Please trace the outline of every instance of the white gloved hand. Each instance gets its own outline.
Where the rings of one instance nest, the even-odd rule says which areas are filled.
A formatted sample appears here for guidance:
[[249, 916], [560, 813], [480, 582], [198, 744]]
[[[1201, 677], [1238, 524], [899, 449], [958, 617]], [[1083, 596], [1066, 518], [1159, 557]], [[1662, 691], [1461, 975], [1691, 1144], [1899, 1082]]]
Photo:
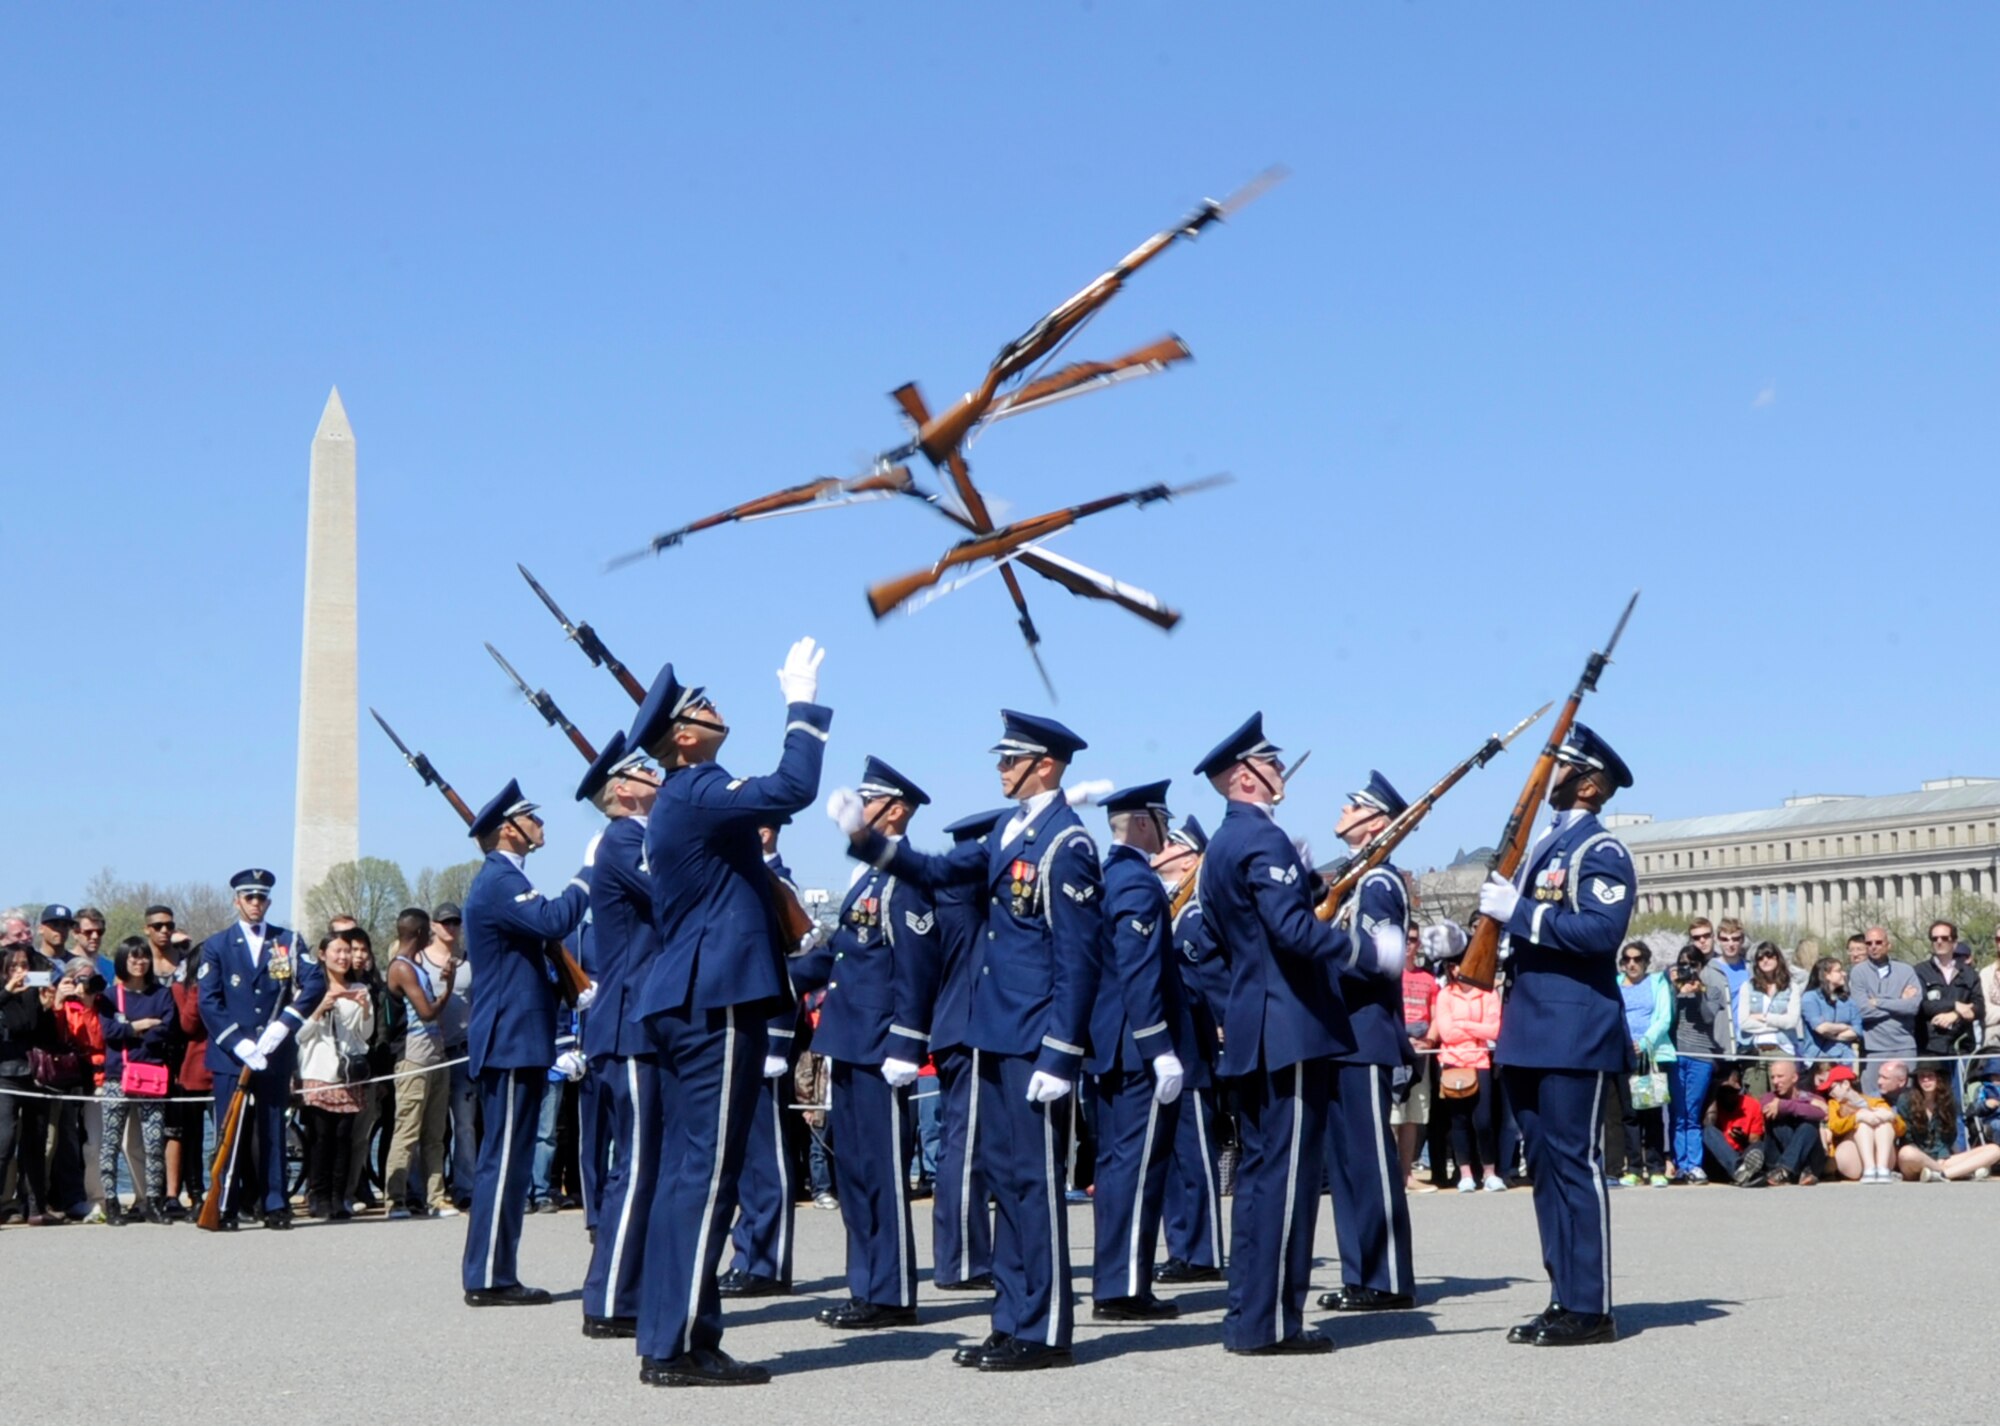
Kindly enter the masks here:
[[1494, 873], [1481, 885], [1479, 893], [1479, 911], [1504, 926], [1509, 922], [1521, 898], [1520, 893], [1512, 883]]
[[783, 667], [776, 673], [787, 704], [815, 702], [818, 688], [818, 671], [824, 652], [810, 636], [796, 642], [789, 651]]
[[1102, 798], [1115, 790], [1115, 785], [1110, 779], [1097, 779], [1081, 782], [1065, 788], [1064, 793], [1066, 804], [1072, 808], [1082, 805], [1094, 805]]
[[1031, 1103], [1050, 1104], [1059, 1100], [1070, 1092], [1072, 1085], [1069, 1080], [1038, 1070], [1032, 1073], [1027, 1089], [1027, 1098]]
[[587, 1066], [585, 1058], [579, 1051], [572, 1049], [564, 1052], [556, 1058], [553, 1068], [568, 1080], [573, 1081], [580, 1080], [584, 1076]]
[[1421, 928], [1420, 939], [1426, 958], [1433, 963], [1440, 963], [1463, 953], [1468, 943], [1466, 932], [1456, 922], [1445, 922]]
[[257, 1047], [256, 1043], [246, 1037], [237, 1041], [232, 1048], [233, 1055], [248, 1068], [254, 1071], [260, 1071], [268, 1068], [268, 1062], [265, 1056]]
[[826, 813], [849, 838], [857, 836], [865, 825], [864, 803], [857, 793], [848, 788], [842, 787], [830, 792], [826, 805]]
[[806, 933], [799, 939], [795, 954], [803, 954], [812, 950], [819, 941], [819, 931], [816, 926], [815, 929]]
[[1371, 946], [1371, 968], [1379, 976], [1400, 978], [1405, 969], [1407, 945], [1403, 931], [1393, 926], [1380, 928], [1373, 934]]
[[780, 1077], [787, 1072], [788, 1064], [785, 1058], [779, 1055], [766, 1055], [763, 1064], [763, 1077], [768, 1079]]
[[283, 1044], [290, 1032], [290, 1025], [281, 1019], [276, 1019], [266, 1026], [256, 1042], [255, 1048], [260, 1056], [267, 1057]]
[[1154, 1057], [1151, 1063], [1156, 1082], [1154, 1098], [1161, 1106], [1173, 1103], [1181, 1093], [1185, 1077], [1183, 1065], [1175, 1055], [1169, 1052]]
[[913, 1063], [888, 1057], [882, 1062], [881, 1071], [884, 1079], [893, 1088], [899, 1088], [913, 1083], [918, 1076], [919, 1067]]
[[583, 990], [578, 993], [574, 1009], [578, 1011], [588, 1011], [594, 1003], [599, 993], [599, 983], [593, 980], [586, 985]]

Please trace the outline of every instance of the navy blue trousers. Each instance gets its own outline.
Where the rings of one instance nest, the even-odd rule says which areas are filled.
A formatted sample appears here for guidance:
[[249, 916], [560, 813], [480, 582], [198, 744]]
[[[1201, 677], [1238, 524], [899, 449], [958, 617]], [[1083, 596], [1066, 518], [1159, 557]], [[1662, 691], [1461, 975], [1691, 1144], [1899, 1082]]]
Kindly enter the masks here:
[[1154, 1099], [1154, 1078], [1144, 1070], [1115, 1069], [1095, 1077], [1092, 1085], [1097, 1140], [1093, 1194], [1094, 1233], [1093, 1296], [1096, 1300], [1152, 1295], [1152, 1265], [1159, 1237], [1164, 1197], [1182, 1099], [1163, 1106]]
[[1035, 1104], [1025, 1097], [1034, 1068], [1033, 1058], [982, 1052], [979, 1061], [980, 1161], [997, 1206], [993, 1270], [998, 1291], [992, 1316], [992, 1329], [1038, 1345], [1067, 1348], [1071, 1343], [1074, 1324], [1064, 1179], [1070, 1096], [1049, 1105]]
[[1185, 1090], [1178, 1103], [1180, 1107], [1163, 1197], [1162, 1224], [1166, 1255], [1199, 1267], [1222, 1267], [1224, 1260], [1221, 1232], [1219, 1149], [1214, 1137], [1215, 1091], [1211, 1086]]
[[1411, 1231], [1403, 1174], [1390, 1120], [1391, 1068], [1338, 1062], [1332, 1068], [1325, 1149], [1343, 1283], [1401, 1295], [1414, 1292]]
[[1502, 1067], [1507, 1095], [1520, 1126], [1530, 1174], [1544, 1266], [1550, 1278], [1553, 1303], [1575, 1313], [1600, 1314], [1612, 1311], [1609, 1203], [1603, 1160], [1603, 1125], [1608, 1100], [1614, 1107], [1617, 1099], [1606, 1072]]
[[940, 1129], [933, 1206], [933, 1281], [953, 1284], [991, 1273], [993, 1254], [992, 1223], [985, 1177], [978, 1163], [979, 1116], [978, 1073], [981, 1052], [961, 1046], [934, 1053], [940, 1099]]
[[518, 1245], [526, 1209], [539, 1111], [548, 1082], [546, 1068], [487, 1069], [475, 1076], [483, 1123], [462, 1265], [462, 1279], [465, 1290], [518, 1286], [517, 1263]]
[[795, 1196], [792, 1178], [793, 1164], [785, 1136], [784, 1117], [792, 1086], [791, 1074], [760, 1078], [752, 1111], [753, 1120], [739, 1181], [739, 1211], [732, 1232], [734, 1270], [777, 1280], [789, 1288], [792, 1281]]
[[[600, 1176], [600, 1204], [597, 1232], [583, 1289], [583, 1312], [591, 1317], [637, 1317], [647, 1224], [653, 1199], [659, 1159], [660, 1129], [657, 1068], [648, 1058], [605, 1056], [593, 1062], [589, 1079], [597, 1083], [593, 1107], [603, 1111], [615, 1151]], [[587, 1110], [583, 1121], [588, 1128], [592, 1117]]]
[[840, 1182], [839, 1204], [846, 1235], [847, 1285], [852, 1298], [884, 1306], [915, 1306], [917, 1269], [908, 1190], [908, 1090], [890, 1088], [878, 1066], [850, 1064], [835, 1060], [832, 1066], [831, 1126]]
[[658, 1070], [660, 1160], [646, 1234], [647, 1261], [639, 1300], [637, 1350], [647, 1358], [673, 1358], [697, 1349], [718, 1349], [723, 1332], [716, 1271], [728, 1242], [727, 1226], [737, 1206], [739, 1180], [769, 1036], [763, 1017], [728, 1007], [710, 1011], [683, 1009], [650, 1021]]
[[618, 1063], [615, 1057], [601, 1057], [591, 1063], [578, 1087], [579, 1127], [578, 1156], [586, 1229], [594, 1230], [598, 1222], [615, 1143], [623, 1147], [617, 1135], [610, 1097], [603, 1082], [603, 1070]]
[[[283, 1212], [289, 1204], [285, 1178], [285, 1117], [288, 1104], [291, 1073], [289, 1066], [252, 1073], [249, 1092], [230, 1165], [225, 1166], [226, 1184], [223, 1212], [239, 1212], [244, 1205], [238, 1202], [239, 1190], [245, 1199], [257, 1198], [264, 1213]], [[215, 1123], [219, 1134], [240, 1075], [219, 1070], [214, 1076]]]
[[1311, 1273], [1330, 1071], [1326, 1061], [1309, 1061], [1273, 1071], [1257, 1071], [1236, 1079], [1241, 1147], [1235, 1188], [1223, 1338], [1226, 1348], [1243, 1349], [1264, 1346], [1300, 1333]]

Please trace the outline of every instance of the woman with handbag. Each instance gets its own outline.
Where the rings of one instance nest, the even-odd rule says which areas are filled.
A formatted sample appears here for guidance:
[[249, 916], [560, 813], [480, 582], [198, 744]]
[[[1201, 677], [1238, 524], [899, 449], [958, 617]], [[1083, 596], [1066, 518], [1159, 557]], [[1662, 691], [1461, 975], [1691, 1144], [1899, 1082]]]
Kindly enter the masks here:
[[1676, 1059], [1671, 1038], [1675, 1000], [1663, 974], [1650, 972], [1650, 949], [1643, 942], [1633, 941], [1620, 950], [1621, 996], [1637, 1069], [1629, 1078], [1621, 1078], [1620, 1092], [1625, 1164], [1619, 1182], [1628, 1188], [1646, 1182], [1655, 1188], [1669, 1184], [1665, 1174], [1666, 1105], [1669, 1098], [1666, 1067]]
[[102, 1114], [102, 1133], [98, 1142], [98, 1168], [107, 1224], [121, 1226], [127, 1218], [117, 1190], [117, 1167], [129, 1115], [138, 1114], [144, 1165], [131, 1165], [137, 1194], [132, 1213], [147, 1223], [165, 1224], [164, 1129], [169, 1077], [167, 1060], [178, 1021], [172, 991], [155, 977], [151, 946], [143, 935], [123, 939], [114, 955], [116, 983], [111, 993], [100, 998], [97, 1007], [105, 1050], [103, 1081], [98, 1090]]
[[1432, 1031], [1438, 1040], [1439, 1092], [1433, 1111], [1443, 1110], [1458, 1171], [1458, 1192], [1470, 1193], [1482, 1186], [1488, 1192], [1504, 1192], [1507, 1184], [1500, 1174], [1494, 1147], [1492, 1048], [1500, 1033], [1501, 1003], [1496, 991], [1478, 988], [1460, 979], [1460, 961], [1448, 962], [1448, 980], [1438, 993], [1433, 1012]]
[[355, 1087], [368, 1077], [368, 1050], [374, 1022], [372, 998], [365, 985], [352, 977], [352, 954], [345, 934], [331, 933], [320, 941], [319, 957], [327, 985], [323, 999], [298, 1032], [298, 1073], [303, 1084], [307, 1133], [309, 1217], [347, 1220], [352, 1214], [343, 1196], [351, 1164], [354, 1117], [363, 1110], [362, 1090]]
[[47, 1110], [34, 1071], [45, 1051], [39, 1048], [44, 1016], [40, 990], [27, 984], [32, 955], [25, 946], [9, 950], [0, 969], [0, 1180], [11, 1163], [16, 1166], [20, 1209], [30, 1226], [45, 1226]]

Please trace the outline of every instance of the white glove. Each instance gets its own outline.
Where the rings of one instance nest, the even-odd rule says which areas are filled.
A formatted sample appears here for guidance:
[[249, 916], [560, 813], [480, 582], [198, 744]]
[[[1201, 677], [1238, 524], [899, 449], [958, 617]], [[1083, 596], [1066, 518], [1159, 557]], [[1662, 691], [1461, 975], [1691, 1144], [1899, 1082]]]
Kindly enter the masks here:
[[1154, 1057], [1151, 1063], [1156, 1080], [1154, 1098], [1159, 1105], [1166, 1105], [1173, 1103], [1181, 1093], [1184, 1080], [1184, 1068], [1176, 1056], [1169, 1052]]
[[827, 816], [836, 823], [842, 832], [851, 838], [859, 834], [865, 825], [864, 802], [852, 789], [842, 787], [836, 789], [829, 795], [826, 806]]
[[600, 989], [599, 984], [593, 980], [588, 983], [578, 994], [574, 1008], [578, 1011], [588, 1011], [597, 997]]
[[267, 1057], [283, 1044], [290, 1032], [290, 1025], [281, 1019], [276, 1019], [266, 1026], [256, 1042], [255, 1048], [260, 1057]]
[[268, 1067], [266, 1056], [258, 1049], [256, 1043], [246, 1037], [236, 1042], [232, 1048], [233, 1055], [250, 1070], [261, 1071]]
[[1027, 1098], [1031, 1103], [1050, 1104], [1056, 1102], [1069, 1093], [1072, 1087], [1069, 1080], [1037, 1070], [1032, 1074], [1027, 1090]]
[[1420, 939], [1426, 958], [1434, 963], [1440, 963], [1462, 953], [1469, 942], [1465, 930], [1453, 921], [1421, 928]]
[[1301, 862], [1308, 871], [1312, 870], [1315, 864], [1313, 858], [1310, 840], [1302, 835], [1293, 839], [1293, 844]]
[[803, 954], [811, 951], [819, 940], [819, 932], [817, 926], [815, 929], [806, 933], [800, 938], [796, 950], [796, 954]]
[[782, 1056], [776, 1055], [766, 1055], [763, 1064], [763, 1077], [768, 1079], [779, 1077], [786, 1073], [788, 1066], [786, 1059]]
[[1406, 956], [1406, 939], [1401, 930], [1393, 926], [1387, 926], [1377, 931], [1372, 938], [1372, 969], [1378, 976], [1400, 978], [1405, 968]]
[[1481, 913], [1495, 920], [1504, 927], [1510, 920], [1521, 898], [1520, 893], [1511, 882], [1494, 873], [1481, 885], [1479, 893], [1479, 908]]
[[893, 1088], [899, 1088], [913, 1083], [918, 1076], [919, 1070], [918, 1066], [912, 1063], [889, 1057], [882, 1062], [881, 1071], [884, 1079]]
[[[595, 858], [604, 833], [600, 831], [592, 836], [587, 844], [582, 861], [583, 868], [587, 869], [593, 867]], [[582, 878], [587, 882], [588, 878]]]
[[777, 674], [782, 693], [788, 703], [815, 703], [818, 687], [818, 670], [825, 651], [815, 646], [815, 641], [809, 636], [796, 642], [789, 651], [784, 664]]
[[564, 1052], [556, 1058], [553, 1068], [568, 1080], [575, 1081], [582, 1079], [588, 1066], [585, 1058], [579, 1051], [572, 1049]]
[[1064, 789], [1065, 803], [1072, 808], [1082, 805], [1094, 805], [1102, 798], [1115, 790], [1115, 785], [1110, 779], [1099, 779], [1081, 782]]

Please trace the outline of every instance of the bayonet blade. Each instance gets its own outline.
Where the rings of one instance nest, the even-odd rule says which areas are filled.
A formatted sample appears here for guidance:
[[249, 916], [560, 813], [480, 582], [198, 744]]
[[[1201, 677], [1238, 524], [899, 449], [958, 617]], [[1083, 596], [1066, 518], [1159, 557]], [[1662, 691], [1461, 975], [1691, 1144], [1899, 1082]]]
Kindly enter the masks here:
[[517, 568], [531, 588], [563, 628], [566, 635], [574, 639], [578, 627], [572, 623], [560, 607], [527, 569], [524, 564], [517, 563]]
[[1521, 733], [1547, 713], [1553, 705], [1552, 699], [1520, 721], [1508, 732], [1497, 739], [1503, 748], [1510, 745]]
[[403, 741], [377, 710], [371, 706], [369, 712], [405, 759], [414, 765], [414, 756]]
[[1312, 749], [1308, 748], [1281, 776], [1281, 783], [1288, 784], [1291, 779], [1306, 763], [1312, 755]]
[[490, 642], [485, 642], [484, 647], [526, 698], [533, 702], [535, 694], [511, 665]]
[[1621, 614], [1612, 634], [1603, 651], [1603, 658], [1607, 662], [1619, 641], [1640, 596], [1640, 590], [1636, 589]]

